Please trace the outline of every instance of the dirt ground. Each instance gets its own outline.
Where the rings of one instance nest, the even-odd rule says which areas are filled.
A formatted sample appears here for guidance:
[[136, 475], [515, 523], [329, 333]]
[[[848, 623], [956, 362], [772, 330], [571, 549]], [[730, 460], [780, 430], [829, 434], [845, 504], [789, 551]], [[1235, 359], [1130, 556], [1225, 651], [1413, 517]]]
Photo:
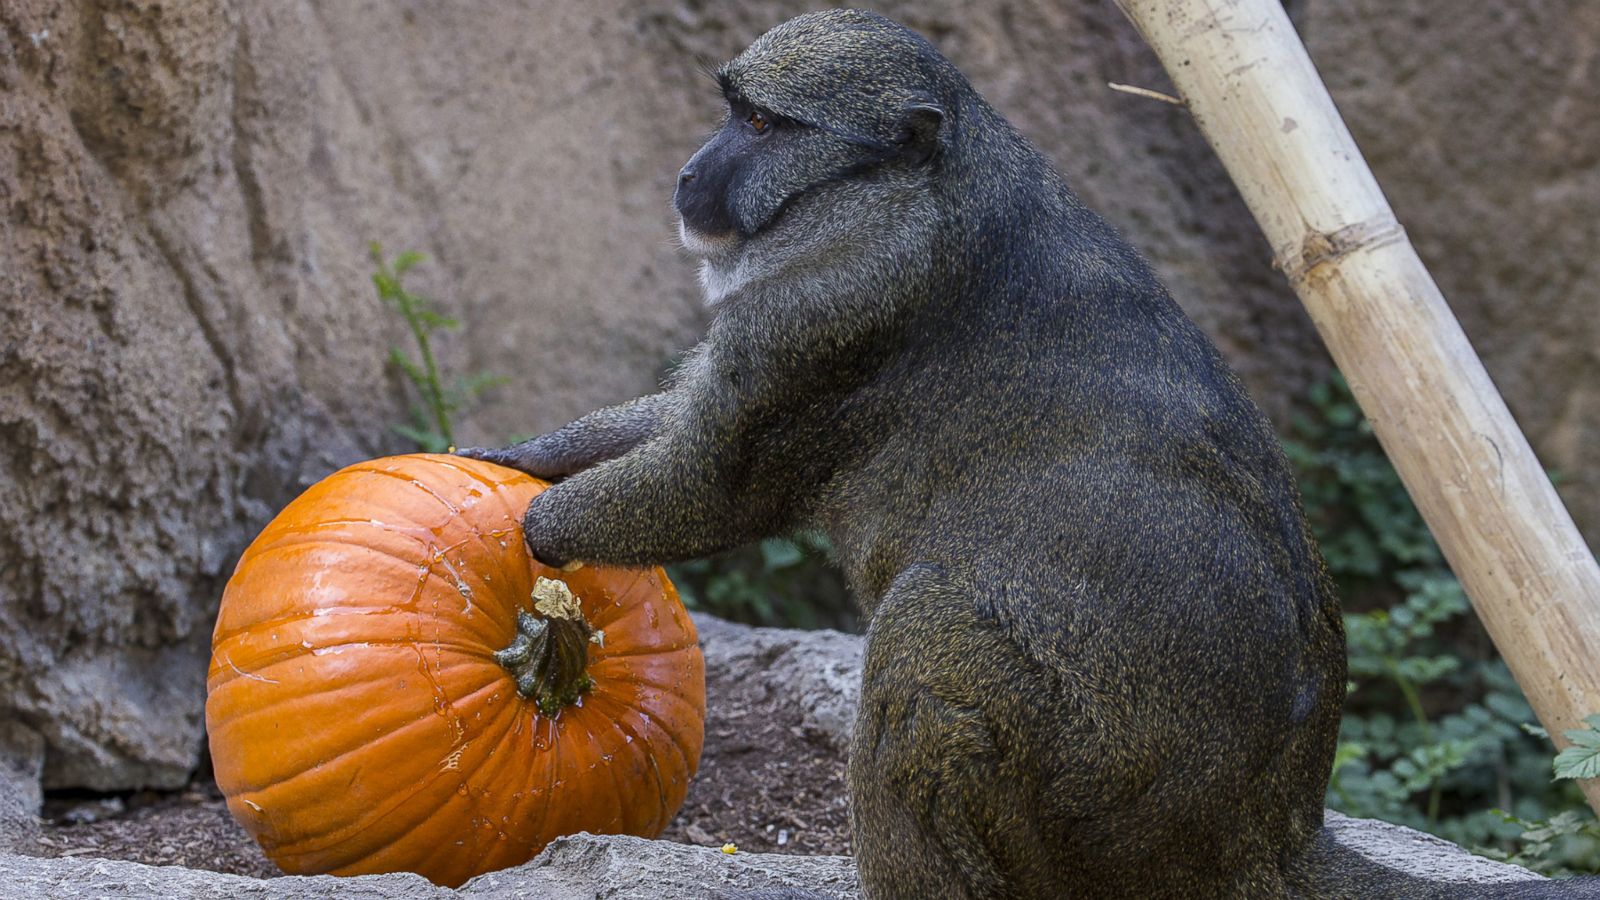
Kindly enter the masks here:
[[[732, 842], [745, 851], [808, 854], [848, 854], [850, 838], [844, 786], [844, 755], [826, 743], [802, 736], [799, 711], [751, 683], [717, 683], [707, 684], [711, 707], [700, 767], [681, 812], [661, 837], [668, 840], [714, 846]], [[215, 785], [205, 779], [178, 793], [141, 792], [126, 796], [57, 796], [47, 799], [39, 855], [104, 857], [262, 877], [279, 874], [246, 833], [232, 820]]]

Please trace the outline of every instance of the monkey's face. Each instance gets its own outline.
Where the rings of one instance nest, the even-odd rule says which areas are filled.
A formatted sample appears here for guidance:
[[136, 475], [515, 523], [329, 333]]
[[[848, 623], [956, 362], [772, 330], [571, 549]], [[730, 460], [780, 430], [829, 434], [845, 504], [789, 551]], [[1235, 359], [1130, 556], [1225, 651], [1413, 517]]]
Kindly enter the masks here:
[[737, 244], [741, 238], [750, 238], [772, 214], [756, 212], [749, 201], [758, 187], [761, 169], [770, 169], [770, 158], [789, 155], [800, 138], [799, 128], [741, 99], [732, 97], [722, 126], [680, 170], [673, 200], [680, 218], [680, 232], [686, 247], [704, 257], [713, 257]]
[[908, 130], [902, 143], [887, 146], [863, 145], [820, 127], [777, 114], [735, 95], [729, 97], [725, 122], [680, 171], [674, 199], [686, 248], [708, 258], [722, 255], [779, 224], [785, 211], [804, 195], [853, 179], [884, 177], [892, 166], [903, 171], [929, 157], [927, 145], [938, 118], [924, 109], [921, 131]]
[[849, 195], [848, 206], [859, 211], [870, 192], [860, 188], [875, 185], [887, 200], [927, 181], [941, 145], [944, 110], [928, 91], [920, 90], [918, 69], [908, 64], [900, 67], [910, 83], [883, 81], [881, 73], [864, 69], [866, 58], [876, 55], [879, 63], [893, 63], [929, 48], [916, 36], [882, 19], [849, 12], [801, 17], [768, 33], [716, 74], [728, 107], [724, 123], [680, 172], [674, 198], [684, 245], [712, 265], [726, 264], [757, 243], [814, 244], [805, 233], [830, 225], [825, 215], [809, 215], [805, 211], [839, 207], [823, 199], [832, 194]]

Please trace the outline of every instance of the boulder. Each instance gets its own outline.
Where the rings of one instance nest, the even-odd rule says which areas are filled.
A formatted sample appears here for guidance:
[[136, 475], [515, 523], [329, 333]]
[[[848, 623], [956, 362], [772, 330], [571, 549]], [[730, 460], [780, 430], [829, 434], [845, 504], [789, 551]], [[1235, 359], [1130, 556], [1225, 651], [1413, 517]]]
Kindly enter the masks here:
[[553, 900], [585, 900], [602, 897], [618, 900], [656, 900], [667, 897], [689, 900], [711, 900], [727, 896], [724, 892], [765, 888], [806, 888], [840, 900], [855, 900], [859, 897], [853, 860], [842, 856], [817, 857], [737, 852], [622, 836], [581, 834], [556, 840], [536, 858], [523, 866], [477, 877], [459, 889], [463, 897], [486, 899], [511, 896], [549, 897]]
[[154, 866], [118, 860], [77, 857], [50, 859], [0, 854], [0, 880], [8, 900], [59, 900], [76, 897], [183, 900], [315, 900], [332, 897], [366, 900], [427, 900], [458, 897], [455, 892], [435, 886], [422, 877], [408, 873], [350, 878], [288, 876], [260, 879], [173, 866]]
[[44, 756], [44, 742], [42, 736], [18, 722], [0, 720], [0, 852], [27, 852], [33, 848], [40, 829], [41, 794], [40, 779]]
[[[823, 896], [851, 900], [860, 897], [853, 861], [847, 857], [814, 857], [736, 852], [630, 837], [582, 834], [558, 839], [526, 865], [476, 877], [456, 891], [440, 888], [415, 875], [397, 874], [351, 878], [285, 876], [263, 880], [178, 867], [85, 858], [46, 859], [0, 854], [0, 879], [10, 900], [39, 900], [83, 896], [127, 898], [294, 900], [317, 897], [364, 898], [471, 898], [536, 897], [551, 900], [659, 900], [715, 900], [730, 891], [780, 887], [807, 888]], [[1490, 884], [1539, 878], [1524, 869], [1477, 858], [1446, 842], [1401, 827], [1370, 821], [1328, 815], [1340, 842], [1396, 869], [1444, 884]]]
[[1381, 865], [1439, 883], [1494, 883], [1537, 880], [1541, 877], [1526, 869], [1476, 856], [1441, 838], [1402, 826], [1376, 820], [1352, 818], [1332, 810], [1325, 810], [1324, 823], [1338, 843]]
[[[863, 659], [863, 640], [858, 636], [827, 630], [804, 631], [791, 629], [750, 627], [696, 612], [693, 617], [704, 649], [708, 686], [735, 685], [751, 688], [798, 709], [804, 735], [822, 741], [839, 754], [847, 753], [849, 736], [858, 703]], [[707, 702], [715, 705], [715, 696]]]

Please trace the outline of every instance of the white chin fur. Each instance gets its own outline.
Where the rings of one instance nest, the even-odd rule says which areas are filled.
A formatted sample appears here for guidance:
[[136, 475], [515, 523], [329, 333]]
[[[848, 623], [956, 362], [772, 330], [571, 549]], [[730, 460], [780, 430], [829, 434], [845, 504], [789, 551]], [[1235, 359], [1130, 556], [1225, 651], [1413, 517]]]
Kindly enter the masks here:
[[698, 272], [707, 305], [714, 306], [738, 288], [741, 281], [737, 273], [738, 267], [737, 258], [730, 253], [738, 245], [738, 238], [733, 234], [709, 236], [688, 227], [680, 219], [679, 224], [680, 242], [684, 249], [702, 260]]
[[690, 253], [703, 259], [723, 255], [737, 243], [737, 236], [731, 232], [721, 235], [709, 235], [690, 228], [680, 219], [678, 225], [680, 244]]
[[738, 263], [730, 261], [715, 261], [707, 257], [701, 261], [698, 274], [707, 306], [715, 306], [742, 286], [744, 279], [740, 276]]

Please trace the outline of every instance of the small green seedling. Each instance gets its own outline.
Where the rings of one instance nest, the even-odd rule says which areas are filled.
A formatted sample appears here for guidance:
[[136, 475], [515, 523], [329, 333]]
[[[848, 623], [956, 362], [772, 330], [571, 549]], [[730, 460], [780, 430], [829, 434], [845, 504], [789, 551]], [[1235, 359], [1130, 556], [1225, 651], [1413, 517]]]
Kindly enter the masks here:
[[439, 312], [430, 298], [408, 292], [403, 283], [404, 275], [425, 258], [414, 251], [401, 252], [392, 262], [386, 259], [379, 243], [370, 243], [370, 255], [376, 268], [373, 278], [380, 300], [398, 311], [407, 324], [415, 340], [420, 359], [414, 360], [398, 347], [390, 349], [390, 361], [400, 369], [421, 398], [411, 405], [411, 423], [393, 426], [397, 433], [415, 442], [422, 451], [438, 453], [450, 450], [455, 445], [451, 415], [469, 406], [482, 392], [505, 382], [503, 378], [486, 373], [478, 373], [446, 384], [443, 380], [432, 347], [431, 339], [435, 332], [459, 328], [461, 322]]

